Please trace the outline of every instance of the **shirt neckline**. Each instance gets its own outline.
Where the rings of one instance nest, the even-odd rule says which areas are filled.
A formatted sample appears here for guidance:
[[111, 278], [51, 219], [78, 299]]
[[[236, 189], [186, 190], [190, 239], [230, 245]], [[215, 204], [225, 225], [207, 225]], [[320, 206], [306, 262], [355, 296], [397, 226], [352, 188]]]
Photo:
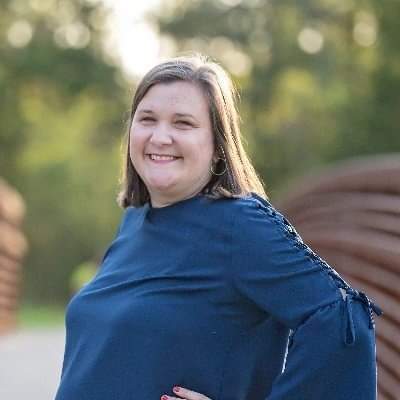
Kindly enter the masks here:
[[200, 192], [190, 197], [180, 200], [177, 201], [168, 205], [160, 207], [153, 207], [150, 202], [150, 199], [149, 201], [145, 203], [145, 205], [148, 211], [154, 214], [160, 214], [187, 204], [190, 203], [194, 202], [203, 197], [205, 197], [203, 193]]

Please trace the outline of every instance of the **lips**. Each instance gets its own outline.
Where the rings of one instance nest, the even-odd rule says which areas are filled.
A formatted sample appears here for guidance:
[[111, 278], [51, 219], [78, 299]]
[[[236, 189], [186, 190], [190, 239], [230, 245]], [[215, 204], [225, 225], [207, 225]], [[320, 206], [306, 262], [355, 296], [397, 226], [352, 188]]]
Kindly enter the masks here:
[[175, 161], [181, 158], [183, 158], [171, 154], [167, 154], [151, 153], [147, 153], [146, 156], [149, 157], [150, 160], [154, 162], [160, 162], [165, 163]]

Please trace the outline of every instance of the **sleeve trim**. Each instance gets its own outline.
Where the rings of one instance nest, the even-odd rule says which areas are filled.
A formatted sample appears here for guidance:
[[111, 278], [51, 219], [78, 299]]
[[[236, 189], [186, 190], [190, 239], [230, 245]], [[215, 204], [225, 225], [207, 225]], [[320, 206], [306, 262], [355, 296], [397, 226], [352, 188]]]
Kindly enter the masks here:
[[270, 216], [272, 220], [299, 249], [306, 251], [309, 258], [321, 266], [324, 271], [328, 274], [339, 290], [342, 296], [344, 304], [344, 320], [343, 339], [346, 346], [352, 346], [355, 341], [355, 331], [352, 312], [352, 301], [359, 301], [364, 304], [369, 318], [369, 329], [375, 329], [374, 313], [378, 316], [382, 315], [383, 311], [377, 304], [370, 300], [364, 292], [356, 290], [351, 286], [325, 261], [308, 246], [303, 241], [301, 237], [289, 221], [279, 211], [275, 209], [271, 203], [254, 193], [253, 194], [253, 201], [258, 209], [262, 212]]
[[271, 217], [271, 219], [277, 226], [286, 235], [289, 240], [293, 241], [296, 246], [301, 250], [305, 251], [309, 259], [320, 265], [325, 273], [326, 273], [336, 285], [337, 288], [341, 288], [346, 290], [346, 292], [353, 290], [351, 286], [325, 261], [306, 244], [303, 241], [301, 237], [293, 226], [283, 214], [282, 214], [267, 201], [258, 195], [254, 194], [253, 200], [259, 210]]

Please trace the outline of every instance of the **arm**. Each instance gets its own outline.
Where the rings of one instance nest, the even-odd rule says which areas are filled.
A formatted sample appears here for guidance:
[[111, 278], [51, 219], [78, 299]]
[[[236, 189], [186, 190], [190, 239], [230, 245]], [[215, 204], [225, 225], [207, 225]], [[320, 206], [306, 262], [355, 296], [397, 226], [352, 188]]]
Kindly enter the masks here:
[[375, 335], [372, 312], [382, 313], [362, 292], [358, 292], [349, 285], [323, 260], [304, 243], [293, 227], [271, 204], [264, 200], [249, 200], [236, 217], [233, 232], [233, 249], [232, 265], [234, 273], [234, 284], [239, 292], [273, 317], [293, 330], [288, 349], [285, 369], [276, 379], [267, 400], [362, 400], [376, 400], [376, 376]]

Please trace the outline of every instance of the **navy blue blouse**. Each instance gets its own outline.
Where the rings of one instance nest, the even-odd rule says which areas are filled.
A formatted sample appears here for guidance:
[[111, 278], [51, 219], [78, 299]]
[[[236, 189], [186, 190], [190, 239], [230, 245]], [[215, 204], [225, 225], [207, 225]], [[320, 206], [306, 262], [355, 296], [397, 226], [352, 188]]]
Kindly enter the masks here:
[[148, 203], [142, 207], [125, 209], [117, 235], [105, 253], [97, 274], [70, 301], [66, 310], [66, 343], [60, 383], [55, 400], [158, 400], [163, 393], [173, 396], [172, 387], [177, 385], [199, 392], [215, 400], [376, 400], [376, 360], [373, 312], [379, 315], [381, 311], [365, 294], [349, 286], [336, 271], [306, 245], [289, 221], [269, 202], [255, 194], [239, 199], [212, 199], [200, 194], [162, 208], [153, 208]]

